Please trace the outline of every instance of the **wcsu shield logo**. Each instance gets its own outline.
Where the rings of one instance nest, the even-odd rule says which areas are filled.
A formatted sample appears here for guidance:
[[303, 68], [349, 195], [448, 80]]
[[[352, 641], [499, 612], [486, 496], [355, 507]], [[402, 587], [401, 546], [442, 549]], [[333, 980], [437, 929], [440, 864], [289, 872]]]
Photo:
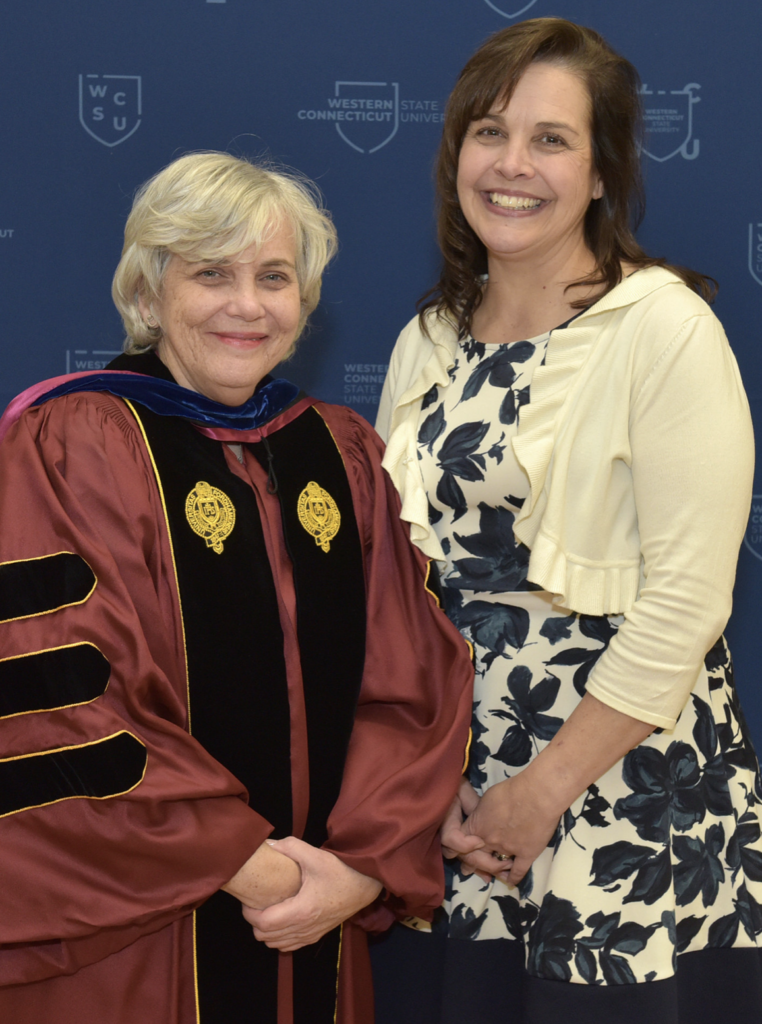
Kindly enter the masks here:
[[690, 83], [680, 90], [650, 90], [644, 83], [641, 91], [643, 98], [645, 125], [645, 135], [643, 150], [648, 156], [659, 162], [664, 162], [679, 154], [685, 159], [692, 160], [699, 156], [699, 140], [693, 138], [693, 107], [701, 98], [693, 94], [702, 87], [695, 83]]
[[750, 223], [748, 226], [748, 263], [749, 271], [754, 280], [762, 286], [762, 223]]
[[[512, 19], [517, 17], [533, 7], [537, 0], [533, 0], [517, 9], [510, 12], [504, 8], [514, 6], [508, 0], [504, 0], [496, 4], [489, 0], [485, 0], [485, 3], [496, 12], [504, 17]], [[520, 0], [514, 0], [514, 2], [520, 2]]]
[[762, 495], [753, 495], [752, 502], [751, 511], [744, 539], [744, 546], [757, 558], [762, 561]]
[[328, 99], [329, 112], [339, 135], [349, 146], [361, 153], [373, 153], [387, 145], [396, 134], [399, 127], [399, 83], [335, 81], [334, 97]]
[[94, 138], [107, 147], [114, 147], [129, 138], [140, 127], [142, 111], [142, 95], [141, 76], [129, 75], [88, 75], [79, 75], [79, 119], [84, 129]]

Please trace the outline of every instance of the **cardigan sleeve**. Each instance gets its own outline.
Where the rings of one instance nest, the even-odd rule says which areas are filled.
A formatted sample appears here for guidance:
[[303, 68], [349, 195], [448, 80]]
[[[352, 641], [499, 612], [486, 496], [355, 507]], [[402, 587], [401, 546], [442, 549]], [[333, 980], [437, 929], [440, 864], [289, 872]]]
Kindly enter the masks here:
[[391, 426], [391, 419], [396, 397], [396, 384], [399, 366], [400, 341], [398, 340], [392, 352], [379, 403], [375, 426], [376, 431], [385, 442], [388, 440]]
[[646, 372], [634, 372], [629, 424], [631, 468], [642, 556], [643, 581], [639, 596], [589, 678], [588, 691], [604, 703], [631, 716], [669, 730], [673, 726], [699, 674], [705, 655], [721, 634], [729, 616], [737, 557], [748, 514], [753, 480], [753, 434], [748, 405], [737, 366], [720, 323], [707, 308], [703, 313], [689, 317]]

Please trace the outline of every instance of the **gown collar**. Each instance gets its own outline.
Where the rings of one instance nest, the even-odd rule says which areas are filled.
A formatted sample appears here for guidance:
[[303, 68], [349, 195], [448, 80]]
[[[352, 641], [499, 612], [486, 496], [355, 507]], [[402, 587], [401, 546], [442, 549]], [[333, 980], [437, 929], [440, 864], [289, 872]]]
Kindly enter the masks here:
[[286, 380], [267, 376], [261, 381], [253, 396], [243, 405], [235, 407], [224, 405], [179, 385], [153, 351], [134, 356], [120, 355], [103, 370], [94, 372], [83, 372], [52, 378], [31, 387], [12, 400], [0, 421], [0, 439], [25, 409], [65, 395], [86, 391], [105, 391], [118, 397], [138, 402], [157, 414], [185, 418], [204, 427], [243, 431], [257, 430], [306, 397], [296, 385]]

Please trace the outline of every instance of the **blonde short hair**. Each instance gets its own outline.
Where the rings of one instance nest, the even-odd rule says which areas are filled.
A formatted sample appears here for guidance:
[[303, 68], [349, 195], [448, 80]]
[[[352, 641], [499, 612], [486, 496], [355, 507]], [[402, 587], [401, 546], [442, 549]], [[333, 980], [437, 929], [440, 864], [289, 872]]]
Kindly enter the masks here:
[[134, 353], [155, 347], [161, 339], [161, 328], [147, 326], [138, 309], [139, 296], [148, 303], [160, 297], [164, 273], [172, 254], [193, 262], [232, 259], [252, 245], [259, 247], [286, 222], [293, 230], [296, 243], [296, 269], [302, 308], [297, 338], [319, 301], [323, 271], [337, 248], [336, 231], [315, 185], [306, 178], [255, 164], [223, 152], [199, 152], [180, 157], [139, 188], [126, 224], [124, 249], [112, 283], [112, 295], [126, 330], [125, 352]]

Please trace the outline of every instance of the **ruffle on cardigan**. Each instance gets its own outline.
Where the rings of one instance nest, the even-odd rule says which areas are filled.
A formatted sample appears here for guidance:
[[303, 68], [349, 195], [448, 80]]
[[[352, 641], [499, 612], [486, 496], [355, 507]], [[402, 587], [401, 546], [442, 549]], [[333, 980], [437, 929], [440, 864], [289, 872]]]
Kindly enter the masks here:
[[[598, 316], [633, 304], [664, 285], [682, 284], [677, 276], [658, 266], [634, 273], [573, 321], [569, 327], [551, 332], [545, 364], [535, 370], [530, 388], [530, 402], [521, 409], [517, 436], [512, 440], [513, 450], [530, 483], [530, 493], [514, 525], [515, 537], [530, 549], [527, 579], [554, 595], [559, 604], [579, 613], [595, 615], [624, 613], [633, 606], [642, 583], [640, 557], [596, 562], [578, 553], [564, 551], [561, 537], [555, 536], [546, 517], [557, 432], [564, 410], [583, 384], [583, 369], [593, 354], [602, 333], [596, 322]], [[431, 344], [431, 353], [414, 383], [401, 395], [394, 408], [384, 464], [400, 494], [402, 503], [401, 518], [410, 523], [411, 540], [429, 557], [444, 561], [444, 553], [428, 519], [428, 503], [418, 462], [416, 442], [421, 399], [433, 385], [448, 386], [448, 368], [453, 364], [457, 349], [457, 334], [451, 325], [432, 317], [429, 322], [430, 341], [422, 336], [416, 319], [409, 324], [397, 343], [402, 346], [409, 337], [411, 345]]]
[[562, 538], [554, 536], [545, 521], [552, 462], [558, 428], [564, 409], [584, 384], [582, 369], [594, 355], [601, 333], [594, 322], [599, 316], [633, 304], [659, 287], [681, 282], [674, 274], [658, 267], [638, 271], [576, 318], [568, 328], [551, 332], [545, 363], [535, 370], [530, 387], [530, 402], [522, 408], [517, 434], [512, 441], [514, 454], [529, 478], [530, 494], [514, 523], [514, 535], [531, 550], [527, 575], [529, 580], [555, 596], [559, 604], [582, 614], [598, 615], [624, 613], [631, 609], [637, 598], [642, 581], [640, 558], [607, 561], [604, 565], [563, 550]]
[[514, 535], [531, 550], [527, 574], [529, 580], [555, 596], [559, 604], [580, 613], [595, 615], [622, 613], [630, 609], [636, 600], [640, 584], [640, 559], [603, 565], [578, 557], [564, 550], [561, 539], [550, 532], [545, 518], [552, 462], [558, 426], [566, 403], [572, 401], [581, 383], [581, 370], [594, 353], [599, 334], [589, 322], [590, 311], [576, 319], [571, 327], [551, 333], [545, 363], [535, 370], [530, 389], [530, 402], [522, 408], [518, 431], [512, 442], [514, 454], [529, 478], [530, 493], [514, 523]]
[[423, 396], [434, 386], [447, 386], [450, 380], [448, 371], [454, 364], [457, 341], [454, 329], [437, 318], [431, 316], [429, 326], [431, 337], [432, 351], [419, 376], [401, 396], [393, 411], [389, 437], [383, 462], [400, 496], [402, 505], [400, 517], [410, 524], [410, 540], [428, 557], [444, 562], [445, 555], [438, 538], [430, 526], [428, 501], [420, 470], [416, 443], [418, 426], [417, 422]]

